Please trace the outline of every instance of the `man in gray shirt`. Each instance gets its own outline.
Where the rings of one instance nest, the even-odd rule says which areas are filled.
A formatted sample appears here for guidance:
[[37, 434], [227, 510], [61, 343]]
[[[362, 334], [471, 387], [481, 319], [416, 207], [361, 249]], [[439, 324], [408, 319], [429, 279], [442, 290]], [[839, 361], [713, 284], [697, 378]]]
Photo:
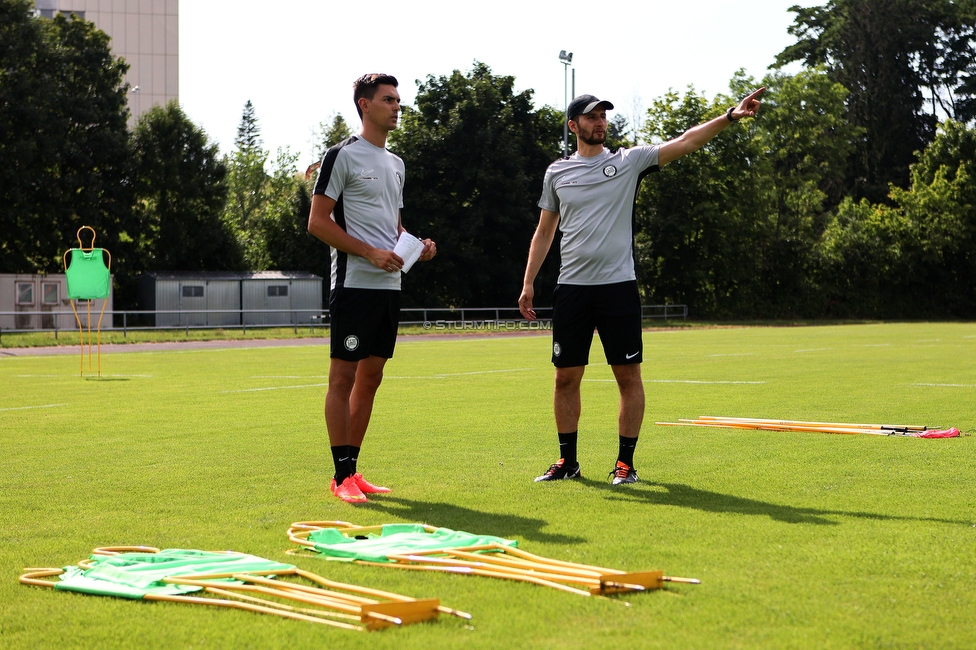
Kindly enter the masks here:
[[604, 148], [607, 129], [606, 111], [614, 106], [591, 95], [579, 95], [567, 108], [568, 127], [577, 136], [578, 152], [550, 164], [543, 181], [540, 221], [531, 242], [519, 307], [524, 318], [534, 321], [534, 281], [552, 243], [557, 226], [562, 234], [560, 246], [561, 267], [553, 300], [553, 334], [552, 361], [555, 366], [554, 410], [561, 458], [535, 481], [548, 481], [581, 477], [576, 451], [581, 404], [579, 391], [595, 329], [599, 332], [605, 355], [617, 382], [620, 398], [618, 423], [619, 449], [616, 463], [610, 474], [614, 486], [639, 480], [632, 460], [643, 418], [645, 401], [640, 369], [642, 358], [641, 308], [634, 264], [633, 229], [636, 191], [643, 176], [684, 155], [696, 151], [730, 125], [759, 111], [761, 87], [722, 115], [690, 129], [676, 139], [660, 144], [613, 151]]
[[[390, 492], [388, 488], [371, 484], [358, 470], [357, 462], [385, 364], [393, 355], [398, 329], [401, 269], [404, 262], [393, 250], [403, 228], [400, 219], [404, 178], [404, 162], [385, 148], [388, 133], [397, 127], [400, 108], [396, 78], [383, 74], [367, 74], [354, 83], [354, 99], [363, 127], [361, 132], [325, 152], [313, 193], [307, 230], [331, 247], [332, 261], [330, 302], [331, 340], [329, 382], [325, 403], [325, 416], [335, 468], [330, 490], [335, 496], [349, 503], [365, 503], [367, 494]], [[436, 253], [435, 243], [426, 238], [420, 261], [430, 260]]]

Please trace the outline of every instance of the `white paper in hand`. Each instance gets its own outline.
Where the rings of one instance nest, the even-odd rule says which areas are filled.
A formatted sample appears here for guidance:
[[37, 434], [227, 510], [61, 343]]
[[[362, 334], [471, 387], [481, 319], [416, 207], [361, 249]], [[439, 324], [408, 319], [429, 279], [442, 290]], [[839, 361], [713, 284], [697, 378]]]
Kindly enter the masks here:
[[408, 272], [413, 265], [420, 257], [424, 248], [424, 243], [420, 240], [404, 230], [399, 237], [393, 252], [402, 258], [404, 262], [402, 269], [404, 273]]

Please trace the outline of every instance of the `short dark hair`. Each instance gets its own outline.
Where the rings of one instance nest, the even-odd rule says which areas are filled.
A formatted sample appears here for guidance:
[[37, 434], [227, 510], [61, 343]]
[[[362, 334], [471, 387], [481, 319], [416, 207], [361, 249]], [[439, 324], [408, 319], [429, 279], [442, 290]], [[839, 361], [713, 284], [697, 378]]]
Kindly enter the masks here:
[[354, 82], [354, 101], [360, 120], [362, 117], [362, 111], [358, 104], [359, 98], [365, 98], [371, 101], [374, 96], [379, 85], [391, 85], [397, 88], [398, 84], [397, 79], [391, 75], [383, 73], [370, 73], [362, 76]]

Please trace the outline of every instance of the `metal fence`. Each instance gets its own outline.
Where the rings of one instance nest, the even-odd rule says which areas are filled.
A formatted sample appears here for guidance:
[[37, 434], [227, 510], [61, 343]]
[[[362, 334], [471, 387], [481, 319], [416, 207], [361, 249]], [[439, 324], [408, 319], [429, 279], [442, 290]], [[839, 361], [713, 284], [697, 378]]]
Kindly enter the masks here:
[[[330, 325], [329, 310], [293, 309], [287, 311], [288, 320], [281, 323], [282, 309], [252, 310], [210, 310], [106, 310], [102, 324], [102, 330], [120, 332], [125, 336], [129, 331], [152, 330], [184, 330], [188, 335], [190, 330], [205, 329], [241, 329], [244, 333], [251, 329], [292, 327], [297, 334], [298, 329], [308, 327], [310, 331]], [[418, 325], [428, 330], [547, 330], [551, 328], [551, 308], [535, 308], [539, 319], [531, 323], [523, 318], [517, 307], [483, 307], [475, 308], [402, 308], [400, 325]], [[57, 339], [60, 332], [77, 332], [76, 326], [64, 327], [65, 321], [76, 324], [73, 311], [3, 311], [0, 316], [15, 316], [17, 328], [0, 327], [0, 333], [54, 332]], [[688, 315], [687, 305], [643, 305], [641, 319], [686, 320]], [[228, 325], [200, 324], [200, 315], [211, 314], [234, 314], [239, 316], [239, 324]], [[154, 324], [158, 315], [177, 316], [178, 323], [159, 326]], [[79, 306], [82, 323], [87, 329], [87, 313]], [[98, 324], [98, 313], [93, 309], [91, 324], [93, 328]], [[279, 321], [254, 325], [253, 320]], [[247, 316], [268, 317], [255, 319]]]

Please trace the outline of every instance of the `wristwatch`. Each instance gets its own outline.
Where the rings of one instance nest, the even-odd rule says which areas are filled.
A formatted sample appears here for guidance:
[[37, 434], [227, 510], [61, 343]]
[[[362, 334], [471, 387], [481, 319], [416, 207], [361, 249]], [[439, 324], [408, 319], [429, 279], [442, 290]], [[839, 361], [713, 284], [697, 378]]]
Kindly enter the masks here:
[[734, 123], [738, 121], [742, 118], [733, 118], [732, 114], [734, 109], [734, 107], [729, 107], [726, 113], [726, 116], [729, 121]]

